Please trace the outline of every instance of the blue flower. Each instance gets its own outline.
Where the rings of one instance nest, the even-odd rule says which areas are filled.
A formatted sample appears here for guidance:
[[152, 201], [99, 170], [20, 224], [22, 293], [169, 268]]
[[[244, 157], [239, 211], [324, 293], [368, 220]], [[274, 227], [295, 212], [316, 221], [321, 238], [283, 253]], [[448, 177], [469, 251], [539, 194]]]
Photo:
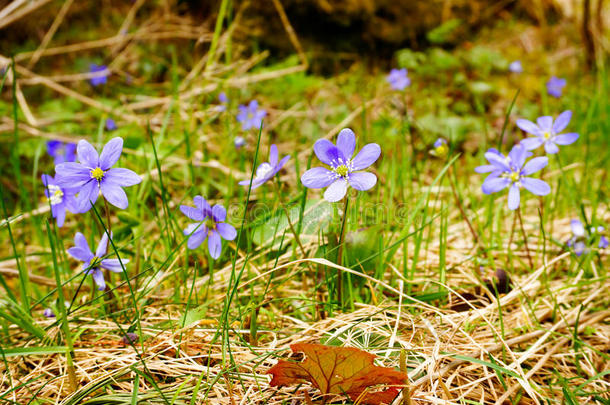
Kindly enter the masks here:
[[234, 145], [236, 149], [239, 149], [243, 147], [246, 143], [245, 139], [241, 136], [237, 136], [234, 140]]
[[128, 207], [128, 199], [122, 187], [132, 186], [141, 183], [141, 178], [136, 173], [128, 169], [120, 168], [111, 168], [116, 164], [122, 153], [123, 141], [119, 136], [110, 140], [99, 154], [91, 144], [85, 140], [78, 141], [77, 150], [79, 163], [73, 162], [56, 165], [56, 180], [58, 185], [65, 188], [79, 188], [78, 202], [79, 212], [86, 212], [97, 199], [100, 192], [109, 203], [123, 210]]
[[52, 218], [56, 218], [58, 228], [62, 227], [64, 223], [66, 215], [66, 211], [69, 211], [73, 213], [78, 213], [79, 210], [75, 195], [78, 191], [77, 189], [65, 188], [59, 185], [52, 176], [44, 174], [42, 176], [42, 182], [45, 187], [45, 195], [51, 207]]
[[54, 318], [56, 317], [52, 309], [50, 308], [45, 308], [43, 312], [43, 315], [47, 318]]
[[350, 129], [346, 128], [339, 132], [336, 146], [327, 139], [320, 139], [314, 145], [314, 151], [319, 160], [330, 167], [330, 170], [324, 167], [315, 167], [305, 172], [301, 177], [301, 181], [304, 186], [310, 188], [319, 188], [328, 187], [324, 194], [324, 199], [330, 202], [336, 202], [344, 198], [349, 184], [357, 190], [364, 191], [374, 187], [378, 179], [374, 173], [361, 171], [372, 165], [380, 157], [381, 149], [377, 143], [366, 144], [357, 155], [353, 157], [356, 145], [355, 133]]
[[434, 149], [430, 150], [430, 154], [434, 156], [442, 158], [446, 156], [449, 150], [446, 140], [442, 138], [438, 138], [433, 145]]
[[58, 164], [66, 162], [71, 162], [75, 161], [76, 157], [75, 153], [76, 149], [76, 144], [72, 143], [64, 143], [60, 141], [56, 140], [52, 140], [47, 142], [47, 152], [50, 156], [54, 158], [54, 163]]
[[509, 65], [509, 71], [513, 73], [522, 73], [523, 71], [522, 64], [520, 60], [518, 60], [511, 62]]
[[85, 237], [81, 232], [76, 232], [74, 240], [75, 246], [68, 249], [67, 251], [69, 255], [83, 263], [82, 267], [85, 274], [92, 275], [93, 279], [101, 292], [106, 286], [102, 268], [113, 272], [118, 273], [122, 272], [121, 261], [124, 265], [130, 261], [126, 259], [108, 259], [102, 258], [107, 254], [108, 236], [105, 231], [97, 247], [95, 254], [91, 251]]
[[557, 145], [568, 145], [574, 143], [579, 137], [579, 133], [570, 133], [560, 134], [568, 125], [571, 119], [572, 112], [568, 110], [559, 115], [554, 122], [552, 116], [542, 116], [537, 119], [537, 125], [530, 121], [525, 119], [519, 119], [515, 122], [519, 128], [528, 133], [534, 135], [521, 141], [521, 144], [528, 150], [533, 150], [544, 144], [546, 153], [551, 154], [558, 153], [559, 149]]
[[559, 98], [562, 94], [562, 90], [564, 86], [565, 88], [566, 83], [567, 83], [565, 79], [561, 78], [557, 78], [556, 76], [552, 76], [546, 84], [548, 94], [556, 98]]
[[213, 259], [219, 259], [222, 249], [221, 238], [227, 240], [233, 240], [237, 235], [235, 228], [231, 225], [225, 222], [227, 213], [226, 209], [222, 205], [217, 204], [213, 207], [202, 197], [198, 195], [193, 198], [195, 207], [184, 205], [180, 205], [181, 212], [190, 219], [197, 222], [189, 224], [184, 231], [184, 235], [190, 236], [187, 242], [188, 249], [196, 249], [208, 238], [208, 249], [210, 254]]
[[573, 236], [566, 242], [567, 246], [572, 248], [574, 252], [577, 256], [580, 256], [588, 251], [586, 245], [587, 237], [587, 233], [581, 221], [577, 219], [573, 219], [570, 224], [572, 233]]
[[267, 114], [265, 110], [258, 108], [258, 103], [256, 100], [252, 100], [248, 105], [239, 105], [238, 107], [239, 111], [237, 115], [237, 121], [241, 123], [243, 130], [248, 130], [252, 128], [257, 129], [261, 127], [262, 120]]
[[409, 86], [411, 82], [407, 75], [408, 73], [406, 68], [401, 69], [392, 69], [388, 75], [386, 80], [394, 90], [402, 91], [408, 86]]
[[482, 187], [482, 191], [487, 195], [498, 192], [509, 187], [508, 200], [508, 205], [509, 209], [514, 210], [518, 208], [520, 204], [520, 189], [524, 188], [536, 195], [546, 195], [550, 193], [550, 188], [547, 183], [539, 179], [526, 177], [544, 168], [548, 163], [548, 157], [536, 157], [525, 163], [528, 153], [524, 146], [520, 145], [515, 145], [507, 157], [501, 154], [497, 150], [493, 149], [486, 152], [485, 156], [490, 164], [478, 167], [474, 170], [479, 173], [492, 172], [484, 181]]
[[107, 83], [107, 79], [109, 72], [107, 66], [94, 64], [92, 63], [90, 66], [90, 73], [96, 74], [94, 77], [90, 78], [90, 82], [94, 87]]
[[107, 131], [112, 131], [117, 129], [117, 127], [116, 123], [112, 118], [108, 118], [105, 122], [105, 127]]
[[221, 92], [218, 96], [218, 99], [220, 104], [217, 108], [219, 112], [222, 112], [226, 110], [228, 102], [228, 97], [227, 97], [225, 92]]
[[[260, 164], [257, 169], [254, 177], [252, 181], [251, 189], [257, 188], [275, 176], [291, 156], [287, 155], [278, 162], [278, 150], [276, 145], [272, 144], [270, 148], [269, 161]], [[250, 185], [250, 180], [244, 180], [239, 182], [240, 185]]]

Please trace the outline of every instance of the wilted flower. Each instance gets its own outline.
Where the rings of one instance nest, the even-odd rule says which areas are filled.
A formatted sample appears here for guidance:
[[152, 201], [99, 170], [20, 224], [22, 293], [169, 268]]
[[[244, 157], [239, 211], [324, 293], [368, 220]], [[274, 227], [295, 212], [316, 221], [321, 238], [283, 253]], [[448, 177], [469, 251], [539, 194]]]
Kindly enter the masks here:
[[518, 208], [520, 204], [520, 189], [524, 188], [536, 195], [547, 195], [550, 191], [549, 185], [545, 182], [539, 179], [525, 177], [544, 168], [548, 163], [548, 157], [536, 157], [525, 163], [528, 153], [524, 146], [520, 145], [515, 145], [507, 157], [501, 154], [495, 149], [490, 150], [484, 154], [491, 165], [480, 166], [475, 169], [478, 173], [491, 172], [482, 185], [482, 191], [486, 194], [491, 194], [509, 187], [508, 202], [509, 209], [514, 210]]
[[239, 105], [238, 107], [239, 111], [237, 115], [237, 121], [241, 123], [243, 130], [248, 130], [252, 128], [259, 129], [261, 126], [262, 120], [267, 114], [265, 110], [258, 108], [258, 103], [256, 100], [252, 100], [248, 105]]
[[108, 118], [105, 122], [105, 127], [107, 131], [112, 131], [117, 129], [117, 127], [116, 123], [112, 118]]
[[222, 250], [221, 237], [226, 240], [231, 240], [235, 239], [237, 232], [233, 226], [225, 222], [227, 213], [226, 209], [222, 205], [217, 204], [212, 207], [209, 204], [203, 197], [196, 195], [193, 200], [196, 207], [181, 205], [180, 208], [181, 212], [190, 219], [197, 222], [189, 224], [184, 231], [184, 235], [190, 235], [187, 243], [188, 249], [197, 249], [208, 237], [208, 249], [210, 254], [213, 259], [219, 258]]
[[118, 161], [122, 151], [123, 143], [122, 138], [117, 137], [110, 140], [104, 147], [100, 156], [91, 144], [84, 140], [79, 141], [77, 148], [79, 162], [63, 163], [56, 166], [56, 181], [58, 185], [67, 188], [79, 188], [78, 200], [79, 211], [86, 212], [97, 199], [100, 190], [105, 199], [118, 208], [125, 209], [128, 205], [128, 199], [122, 187], [132, 186], [141, 182], [140, 176], [128, 169], [111, 167]]
[[318, 140], [314, 145], [314, 151], [319, 160], [330, 166], [331, 170], [321, 167], [316, 167], [309, 170], [302, 175], [301, 180], [304, 186], [310, 188], [319, 188], [328, 187], [324, 194], [324, 198], [331, 203], [341, 200], [347, 192], [348, 184], [357, 190], [365, 191], [371, 188], [376, 184], [377, 178], [375, 174], [361, 171], [372, 165], [379, 157], [381, 153], [380, 145], [373, 143], [365, 145], [357, 155], [352, 158], [355, 150], [356, 142], [355, 134], [351, 129], [345, 128], [339, 132], [336, 146], [331, 142], [325, 139]]
[[509, 71], [513, 73], [522, 73], [523, 71], [522, 64], [520, 60], [518, 60], [511, 62], [509, 65]]
[[[260, 164], [257, 169], [254, 177], [252, 181], [251, 189], [254, 189], [265, 183], [279, 172], [289, 158], [291, 157], [288, 155], [283, 158], [278, 162], [278, 150], [276, 145], [272, 144], [270, 148], [269, 161]], [[240, 185], [250, 185], [250, 180], [244, 180], [239, 182]]]
[[[102, 85], [107, 83], [107, 79], [108, 73], [107, 66], [94, 64], [92, 64], [94, 63], [90, 64], [90, 73], [99, 73], [95, 75], [95, 77], [90, 78], [90, 83], [94, 86]], [[102, 74], [99, 72], [104, 72], [104, 74]]]
[[244, 138], [240, 136], [236, 136], [234, 140], [234, 145], [236, 149], [239, 149], [245, 146], [246, 142]]
[[546, 84], [548, 94], [556, 98], [559, 98], [562, 94], [562, 90], [564, 86], [565, 88], [566, 83], [567, 83], [565, 79], [561, 78], [557, 78], [556, 76], [552, 76]]
[[218, 96], [218, 100], [220, 104], [217, 108], [219, 112], [222, 112], [226, 110], [228, 101], [228, 97], [227, 97], [225, 92], [221, 92]]
[[45, 308], [43, 312], [43, 315], [48, 318], [54, 318], [56, 317], [52, 309], [50, 308]]
[[121, 342], [126, 345], [128, 344], [132, 344], [137, 342], [139, 337], [136, 333], [128, 332], [121, 338]]
[[528, 150], [533, 150], [544, 144], [546, 153], [551, 154], [556, 154], [559, 150], [558, 145], [569, 145], [576, 141], [579, 137], [579, 133], [570, 133], [560, 134], [567, 126], [571, 120], [572, 112], [568, 110], [560, 114], [554, 122], [552, 116], [542, 116], [537, 119], [537, 125], [530, 121], [525, 119], [519, 119], [515, 122], [519, 128], [528, 133], [535, 136], [521, 140], [521, 144]]
[[434, 156], [442, 158], [446, 157], [447, 154], [449, 150], [448, 147], [446, 140], [442, 138], [438, 138], [435, 142], [433, 146], [434, 146], [434, 149], [430, 150], [430, 154]]
[[64, 143], [60, 141], [56, 140], [52, 140], [47, 142], [47, 151], [50, 156], [54, 158], [54, 163], [57, 164], [67, 162], [71, 162], [75, 161], [76, 144], [72, 143]]
[[388, 75], [386, 80], [394, 90], [402, 91], [408, 86], [409, 86], [411, 82], [407, 75], [408, 73], [406, 67], [401, 69], [392, 69]]
[[56, 218], [58, 228], [59, 227], [63, 227], [67, 210], [74, 213], [78, 213], [78, 206], [75, 195], [77, 191], [76, 189], [70, 189], [59, 186], [54, 178], [50, 175], [42, 174], [42, 182], [45, 187], [45, 195], [51, 207], [52, 218]]
[[102, 269], [106, 269], [110, 271], [118, 273], [122, 272], [121, 261], [124, 265], [130, 261], [126, 259], [108, 259], [102, 258], [107, 254], [108, 236], [105, 231], [97, 247], [95, 255], [93, 254], [89, 246], [85, 237], [82, 233], [77, 232], [74, 239], [75, 245], [67, 250], [68, 254], [77, 260], [84, 262], [82, 267], [86, 275], [92, 275], [93, 278], [100, 291], [104, 290], [106, 286]]

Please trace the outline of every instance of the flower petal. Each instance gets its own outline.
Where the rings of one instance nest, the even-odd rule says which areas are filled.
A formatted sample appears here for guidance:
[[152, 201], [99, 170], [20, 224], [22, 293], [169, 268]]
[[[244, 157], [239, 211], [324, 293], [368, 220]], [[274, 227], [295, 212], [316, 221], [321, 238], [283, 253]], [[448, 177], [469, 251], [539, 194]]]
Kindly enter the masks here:
[[67, 248], [67, 253], [72, 257], [77, 260], [84, 262], [88, 262], [89, 261], [93, 258], [93, 254], [89, 251], [78, 247], [72, 247], [68, 249]]
[[542, 116], [537, 118], [537, 122], [539, 129], [540, 127], [541, 132], [551, 132], [553, 127], [553, 118], [550, 116]]
[[116, 184], [123, 187], [130, 186], [138, 184], [142, 181], [141, 177], [131, 170], [123, 168], [112, 168], [107, 171], [104, 175], [104, 181], [111, 181]]
[[542, 132], [538, 126], [532, 122], [528, 120], [524, 119], [518, 119], [516, 122], [517, 126], [522, 130], [528, 133], [535, 135], [540, 135], [543, 133]]
[[565, 129], [568, 125], [570, 121], [572, 116], [572, 111], [568, 110], [560, 114], [555, 121], [552, 127], [553, 133], [558, 134]]
[[548, 163], [548, 158], [546, 157], [536, 157], [527, 162], [524, 166], [521, 172], [522, 175], [526, 176], [536, 172], [540, 170], [545, 167]]
[[568, 145], [573, 143], [579, 138], [579, 134], [577, 133], [564, 133], [566, 134], [557, 135], [554, 139], [553, 141], [558, 145]]
[[186, 216], [190, 219], [196, 221], [203, 221], [205, 218], [201, 209], [185, 205], [181, 205], [180, 207], [180, 211]]
[[269, 164], [270, 162], [271, 166], [275, 166], [277, 164], [278, 158], [278, 150], [276, 145], [274, 144], [273, 143], [270, 147], [269, 158]]
[[225, 220], [226, 218], [227, 212], [224, 206], [220, 205], [221, 204], [217, 204], [213, 206], [212, 211], [212, 216], [215, 222], [221, 222]]
[[544, 146], [546, 154], [555, 154], [559, 152], [559, 149], [557, 145], [552, 141], [547, 141], [549, 142], [545, 142]]
[[321, 188], [326, 187], [332, 183], [336, 176], [329, 170], [323, 167], [316, 167], [311, 169], [310, 169], [303, 174], [301, 178], [301, 181], [304, 186], [308, 188]]
[[207, 233], [207, 228], [203, 227], [201, 227], [205, 229], [201, 231], [201, 228], [193, 233], [189, 238], [187, 242], [187, 247], [192, 250], [193, 250], [199, 247], [205, 240], [207, 236], [208, 232]]
[[279, 172], [285, 164], [290, 158], [290, 155], [286, 155], [285, 157], [281, 159], [277, 165], [276, 164], [275, 168], [273, 172], [273, 175], [277, 174], [277, 172]]
[[541, 146], [544, 142], [544, 138], [542, 137], [529, 137], [531, 138], [526, 138], [520, 141], [520, 144], [524, 146], [528, 151], [533, 150]]
[[201, 222], [196, 222], [198, 223], [192, 223], [188, 225], [187, 226], [184, 230], [183, 232], [185, 236], [188, 236], [196, 232], [204, 231], [207, 235], [207, 226]]
[[96, 251], [96, 257], [100, 258], [106, 255], [109, 244], [108, 240], [108, 236], [106, 231], [104, 231], [102, 236], [98, 244]]
[[508, 208], [511, 210], [515, 210], [519, 207], [520, 203], [520, 192], [519, 187], [515, 184], [514, 184], [509, 188], [508, 199]]
[[586, 232], [584, 227], [581, 221], [577, 219], [573, 219], [570, 224], [573, 235], [577, 237], [584, 237]]
[[348, 178], [349, 183], [353, 188], [357, 190], [364, 191], [369, 189], [376, 185], [377, 179], [376, 175], [372, 173], [368, 172], [356, 172], [350, 174]]
[[339, 133], [337, 139], [337, 147], [345, 159], [349, 160], [353, 156], [356, 144], [356, 138], [354, 132], [348, 128], [343, 128]]
[[340, 152], [338, 148], [333, 144], [329, 141], [325, 139], [319, 139], [314, 145], [314, 151], [319, 160], [324, 163], [330, 166], [337, 163], [340, 156]]
[[218, 232], [222, 237], [223, 239], [228, 240], [233, 240], [236, 238], [237, 234], [236, 229], [231, 225], [227, 223], [221, 222], [216, 224], [216, 228]]
[[96, 269], [91, 273], [93, 278], [95, 282], [98, 287], [98, 290], [101, 291], [105, 290], [106, 284], [104, 278], [103, 272], [98, 268], [99, 269]]
[[484, 155], [491, 165], [495, 166], [497, 170], [498, 169], [505, 171], [510, 171], [510, 167], [508, 165], [504, 156], [491, 150], [488, 150]]
[[482, 185], [482, 190], [484, 194], [490, 194], [501, 191], [510, 185], [510, 179], [502, 177], [497, 177], [489, 178], [488, 176]]
[[324, 194], [324, 199], [330, 202], [336, 202], [341, 200], [345, 195], [347, 191], [348, 183], [345, 179], [339, 178], [330, 185], [327, 189]]
[[366, 145], [365, 145], [355, 157], [352, 162], [352, 170], [357, 171], [365, 169], [372, 165], [380, 156], [381, 153], [381, 149], [379, 145], [375, 143], [371, 143]]
[[101, 261], [100, 265], [101, 267], [113, 272], [118, 273], [119, 273], [123, 272], [123, 268], [121, 265], [121, 261], [124, 265], [130, 262], [129, 261], [128, 259], [121, 259], [119, 262], [119, 259], [105, 259]]
[[77, 147], [77, 153], [80, 163], [92, 169], [98, 167], [99, 163], [99, 157], [98, 153], [95, 149], [90, 143], [83, 139], [78, 142]]
[[219, 233], [217, 231], [213, 230], [210, 234], [208, 240], [208, 247], [210, 255], [213, 259], [218, 259], [220, 256], [222, 248], [221, 238]]
[[87, 252], [88, 252], [92, 258], [93, 254], [91, 250], [85, 237], [81, 232], [77, 232], [75, 235], [74, 239], [75, 247], [79, 248]]
[[69, 162], [59, 164], [55, 167], [56, 175], [55, 181], [58, 186], [69, 188], [74, 188], [81, 187], [92, 179], [89, 168], [80, 163]]
[[66, 205], [62, 203], [63, 204], [59, 204], [52, 206], [53, 216], [55, 219], [56, 217], [57, 227], [60, 228], [63, 226], [65, 220], [66, 214]]
[[102, 194], [107, 201], [118, 208], [123, 209], [128, 208], [128, 200], [126, 195], [123, 189], [119, 186], [111, 182], [106, 181], [101, 183], [101, 190]]
[[76, 213], [82, 213], [87, 212], [96, 201], [98, 197], [99, 193], [99, 187], [97, 181], [92, 180], [84, 185], [80, 190], [78, 196], [75, 201], [78, 212]]
[[195, 206], [202, 210], [204, 216], [206, 216], [210, 215], [212, 210], [210, 205], [209, 204], [202, 196], [198, 195], [196, 195], [193, 199]]
[[511, 166], [515, 167], [520, 169], [523, 165], [525, 161], [527, 151], [523, 145], [517, 144], [512, 149], [509, 153], [509, 157], [511, 160]]
[[101, 169], [106, 170], [110, 169], [118, 160], [121, 156], [123, 144], [123, 139], [119, 137], [115, 137], [108, 142], [104, 147], [100, 156], [99, 161], [99, 165]]
[[474, 171], [477, 173], [485, 173], [492, 172], [495, 170], [497, 170], [497, 167], [493, 165], [483, 165], [475, 167]]
[[539, 196], [543, 196], [549, 194], [551, 190], [549, 185], [547, 183], [540, 179], [524, 177], [521, 180], [523, 187], [532, 193]]

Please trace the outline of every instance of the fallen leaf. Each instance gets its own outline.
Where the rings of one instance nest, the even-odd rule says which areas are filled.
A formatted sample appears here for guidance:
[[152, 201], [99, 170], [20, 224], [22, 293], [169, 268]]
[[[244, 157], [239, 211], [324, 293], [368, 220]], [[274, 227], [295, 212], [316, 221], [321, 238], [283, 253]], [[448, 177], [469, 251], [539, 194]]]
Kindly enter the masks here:
[[[376, 356], [356, 348], [327, 346], [318, 344], [299, 343], [290, 346], [293, 352], [303, 352], [306, 357], [302, 362], [298, 363], [290, 361], [281, 360], [266, 372], [273, 375], [270, 386], [281, 386], [309, 382], [315, 387], [319, 389], [323, 395], [335, 394], [339, 395], [345, 394], [358, 403], [372, 405], [389, 404], [395, 399], [407, 380], [407, 375], [391, 368], [375, 366], [374, 361]], [[367, 391], [369, 387], [375, 387], [380, 385], [387, 386], [379, 390]]]

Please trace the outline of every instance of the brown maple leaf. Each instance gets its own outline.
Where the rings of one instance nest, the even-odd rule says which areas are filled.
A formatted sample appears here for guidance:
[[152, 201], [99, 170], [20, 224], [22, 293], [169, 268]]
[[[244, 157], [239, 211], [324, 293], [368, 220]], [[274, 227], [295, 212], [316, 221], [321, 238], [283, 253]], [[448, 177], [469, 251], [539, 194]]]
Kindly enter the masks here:
[[[301, 363], [281, 360], [266, 372], [273, 375], [270, 386], [282, 386], [304, 382], [309, 382], [321, 391], [322, 395], [337, 394], [345, 394], [358, 403], [371, 405], [390, 404], [396, 397], [407, 380], [407, 375], [391, 368], [375, 366], [374, 361], [376, 356], [356, 348], [327, 346], [318, 344], [299, 343], [290, 346], [293, 352], [303, 352], [306, 357]], [[383, 389], [372, 392], [366, 388], [385, 385]]]

